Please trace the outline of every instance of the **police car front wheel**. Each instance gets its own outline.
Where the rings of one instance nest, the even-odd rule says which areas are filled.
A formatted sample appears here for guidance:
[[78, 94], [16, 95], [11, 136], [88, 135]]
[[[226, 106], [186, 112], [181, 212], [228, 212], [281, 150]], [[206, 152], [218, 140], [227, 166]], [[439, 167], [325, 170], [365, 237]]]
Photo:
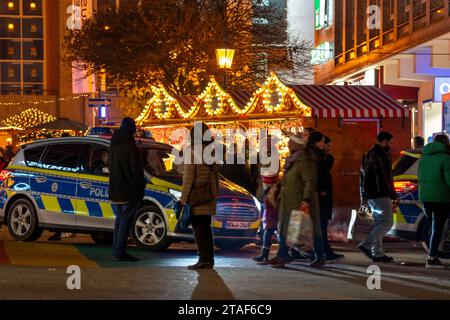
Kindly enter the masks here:
[[171, 243], [167, 235], [167, 228], [164, 217], [160, 210], [155, 206], [150, 205], [141, 208], [137, 213], [133, 223], [132, 234], [133, 241], [139, 246], [152, 251], [160, 251], [166, 249]]
[[42, 234], [43, 230], [39, 228], [38, 224], [38, 220], [35, 208], [33, 204], [29, 200], [25, 199], [19, 199], [13, 203], [8, 213], [7, 218], [7, 222], [10, 233], [15, 240], [24, 241], [34, 241], [38, 239]]

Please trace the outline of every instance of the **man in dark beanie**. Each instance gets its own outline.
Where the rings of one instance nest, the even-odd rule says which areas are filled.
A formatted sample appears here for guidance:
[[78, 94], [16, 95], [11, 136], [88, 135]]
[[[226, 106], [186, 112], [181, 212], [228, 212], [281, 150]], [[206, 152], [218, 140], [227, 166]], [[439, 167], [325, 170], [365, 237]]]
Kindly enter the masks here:
[[112, 202], [116, 217], [113, 242], [113, 255], [116, 261], [138, 261], [139, 259], [129, 255], [126, 252], [127, 241], [133, 220], [143, 198], [146, 183], [143, 169], [142, 160], [134, 138], [136, 131], [136, 124], [132, 118], [127, 117], [122, 120], [120, 129], [113, 134], [109, 154], [109, 198]]

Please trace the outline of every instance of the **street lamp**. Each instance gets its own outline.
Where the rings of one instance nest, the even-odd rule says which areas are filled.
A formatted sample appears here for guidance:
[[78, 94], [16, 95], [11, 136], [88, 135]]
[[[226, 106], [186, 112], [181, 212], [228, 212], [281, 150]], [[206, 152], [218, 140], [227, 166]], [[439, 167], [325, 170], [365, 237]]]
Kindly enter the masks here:
[[233, 49], [216, 49], [216, 53], [217, 63], [220, 69], [230, 69], [232, 66], [235, 50]]
[[236, 49], [222, 48], [218, 48], [220, 49], [216, 49], [216, 53], [217, 63], [219, 68], [224, 70], [224, 82], [223, 89], [226, 90], [227, 88], [227, 69], [231, 69], [233, 61], [235, 50]]

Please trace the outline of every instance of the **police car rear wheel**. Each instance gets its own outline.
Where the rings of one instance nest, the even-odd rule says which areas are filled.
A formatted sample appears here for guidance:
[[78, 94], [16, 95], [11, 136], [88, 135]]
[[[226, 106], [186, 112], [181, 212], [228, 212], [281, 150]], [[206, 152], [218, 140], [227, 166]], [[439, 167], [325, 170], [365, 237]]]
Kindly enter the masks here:
[[7, 219], [9, 231], [12, 236], [15, 240], [24, 241], [34, 241], [38, 239], [42, 234], [43, 230], [38, 227], [38, 220], [37, 216], [36, 211], [33, 205], [29, 200], [25, 199], [20, 199], [13, 203], [8, 213]]
[[153, 206], [145, 206], [139, 210], [133, 223], [132, 236], [134, 242], [139, 246], [147, 249], [151, 251], [160, 251], [166, 249], [171, 243], [167, 235], [167, 227], [163, 215], [157, 207]]

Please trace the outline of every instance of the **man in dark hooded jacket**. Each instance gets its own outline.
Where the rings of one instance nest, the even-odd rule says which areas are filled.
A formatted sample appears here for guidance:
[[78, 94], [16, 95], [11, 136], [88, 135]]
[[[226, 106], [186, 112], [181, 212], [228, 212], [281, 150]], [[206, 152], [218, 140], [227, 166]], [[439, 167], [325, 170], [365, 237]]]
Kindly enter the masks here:
[[145, 184], [146, 184], [141, 157], [134, 138], [136, 127], [134, 119], [127, 117], [122, 120], [120, 129], [113, 134], [109, 155], [109, 198], [112, 202], [116, 216], [113, 243], [113, 255], [116, 261], [138, 261], [139, 259], [129, 255], [126, 252], [127, 241], [133, 220], [141, 202], [144, 196]]

